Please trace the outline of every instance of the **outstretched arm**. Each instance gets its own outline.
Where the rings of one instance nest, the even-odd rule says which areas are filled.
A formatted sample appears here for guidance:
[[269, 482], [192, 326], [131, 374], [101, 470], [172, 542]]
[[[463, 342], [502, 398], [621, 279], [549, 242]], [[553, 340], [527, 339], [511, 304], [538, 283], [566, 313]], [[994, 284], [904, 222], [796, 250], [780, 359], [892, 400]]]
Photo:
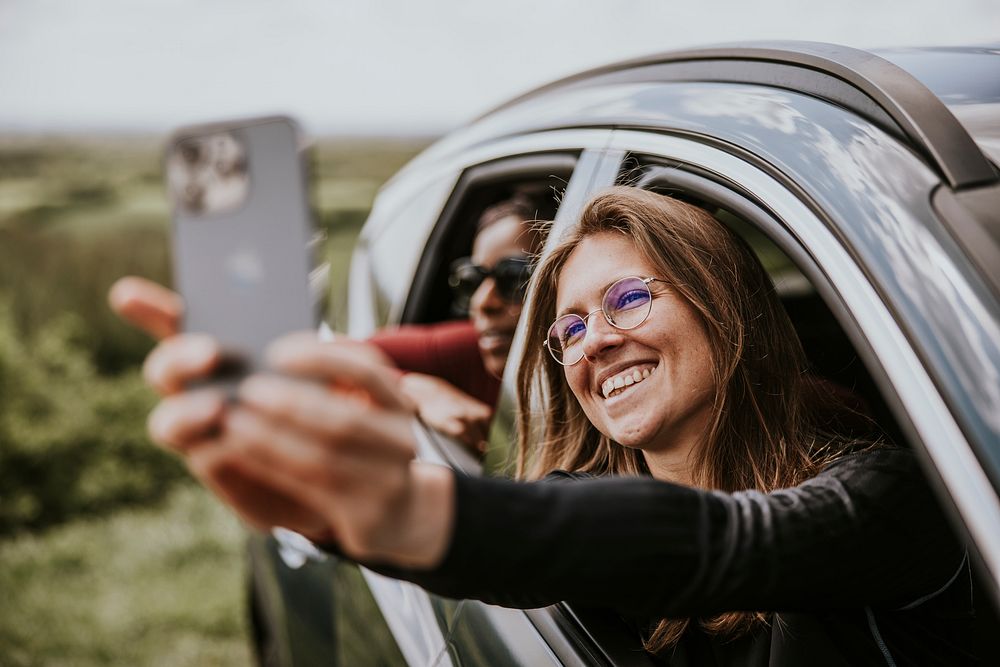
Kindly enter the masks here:
[[[367, 399], [342, 412], [334, 411], [328, 391], [294, 398], [286, 379], [271, 379], [267, 402], [251, 391], [243, 397], [247, 405], [271, 419], [323, 437], [306, 444], [325, 452], [329, 473], [317, 473], [311, 465], [301, 467], [299, 486], [308, 486], [314, 475], [330, 475], [316, 506], [350, 508], [342, 513], [331, 512], [328, 522], [345, 553], [369, 565], [451, 597], [469, 597], [511, 606], [534, 607], [562, 600], [612, 607], [631, 614], [657, 616], [695, 616], [734, 610], [800, 611], [865, 606], [902, 607], [935, 592], [953, 578], [965, 557], [910, 451], [886, 448], [847, 456], [801, 486], [765, 494], [753, 491], [726, 493], [696, 489], [646, 478], [558, 479], [535, 483], [454, 477], [450, 471], [413, 462], [404, 470], [396, 459], [412, 439], [401, 426], [393, 426], [392, 385], [363, 363], [351, 368], [342, 351], [288, 339], [277, 346], [271, 360], [284, 374], [317, 376], [345, 387], [363, 387]], [[272, 450], [290, 457], [289, 448], [276, 448], [277, 437], [256, 440], [255, 460]], [[388, 480], [390, 492], [364, 489], [375, 480]], [[347, 540], [345, 530], [353, 530], [359, 541]], [[292, 468], [276, 457], [272, 466]]]
[[911, 453], [896, 448], [849, 456], [802, 485], [768, 494], [750, 491], [730, 494], [689, 488], [647, 478], [557, 479], [525, 484], [501, 480], [457, 478], [456, 513], [453, 542], [441, 566], [432, 572], [409, 572], [382, 568], [384, 573], [409, 579], [444, 596], [475, 598], [504, 606], [535, 607], [565, 601], [612, 608], [641, 617], [694, 617], [735, 610], [801, 611], [870, 606], [902, 607], [943, 588], [962, 566], [964, 550], [954, 538]]

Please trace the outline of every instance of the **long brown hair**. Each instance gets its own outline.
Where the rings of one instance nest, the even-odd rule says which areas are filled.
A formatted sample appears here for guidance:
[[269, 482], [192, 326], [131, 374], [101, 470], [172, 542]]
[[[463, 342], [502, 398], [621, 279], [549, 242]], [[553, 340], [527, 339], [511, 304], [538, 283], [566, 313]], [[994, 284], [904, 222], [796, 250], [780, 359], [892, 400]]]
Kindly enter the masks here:
[[[533, 277], [534, 296], [527, 315], [528, 346], [517, 375], [519, 434], [517, 476], [535, 480], [557, 469], [613, 475], [648, 474], [641, 450], [620, 446], [598, 431], [587, 419], [567, 384], [563, 370], [541, 345], [556, 311], [556, 297], [561, 269], [582, 240], [599, 233], [621, 233], [633, 242], [635, 249], [677, 293], [691, 305], [704, 326], [712, 353], [715, 392], [710, 425], [693, 462], [693, 481], [698, 487], [726, 491], [753, 489], [765, 492], [798, 484], [813, 475], [835, 455], [820, 434], [809, 399], [817, 395], [806, 372], [805, 355], [791, 323], [777, 297], [771, 280], [747, 244], [704, 210], [684, 202], [631, 187], [616, 187], [597, 196], [586, 205], [579, 223], [540, 264]], [[699, 621], [708, 633], [735, 638], [769, 622], [769, 615], [761, 612], [731, 612]], [[678, 641], [692, 619], [661, 619], [645, 644], [648, 651], [661, 652]]]

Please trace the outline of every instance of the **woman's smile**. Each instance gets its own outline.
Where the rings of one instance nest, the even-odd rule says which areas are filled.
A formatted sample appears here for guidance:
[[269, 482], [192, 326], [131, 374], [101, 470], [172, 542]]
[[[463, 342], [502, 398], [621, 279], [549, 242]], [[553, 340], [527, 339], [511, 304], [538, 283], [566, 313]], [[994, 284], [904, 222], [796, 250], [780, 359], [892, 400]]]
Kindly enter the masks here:
[[657, 367], [657, 363], [645, 363], [629, 363], [624, 370], [605, 373], [606, 379], [600, 382], [600, 391], [606, 400], [619, 396], [648, 378]]

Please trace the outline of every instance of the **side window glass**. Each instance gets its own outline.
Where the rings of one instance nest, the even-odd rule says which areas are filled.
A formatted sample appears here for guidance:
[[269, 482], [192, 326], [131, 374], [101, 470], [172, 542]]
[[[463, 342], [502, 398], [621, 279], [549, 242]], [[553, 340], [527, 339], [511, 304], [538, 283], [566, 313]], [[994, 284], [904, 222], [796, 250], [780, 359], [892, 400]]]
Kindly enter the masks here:
[[685, 200], [709, 211], [713, 216], [732, 230], [750, 246], [766, 270], [803, 346], [811, 373], [821, 389], [831, 392], [831, 413], [822, 417], [829, 420], [828, 427], [865, 438], [883, 435], [902, 444], [902, 436], [888, 406], [849, 338], [822, 296], [794, 259], [758, 224], [767, 215], [753, 203], [740, 195], [700, 176], [684, 172], [673, 166], [665, 167], [640, 161], [636, 173], [642, 174], [636, 183], [639, 187]]
[[405, 323], [426, 323], [442, 321], [464, 316], [463, 304], [456, 304], [450, 283], [452, 262], [457, 259], [470, 256], [480, 227], [493, 209], [510, 202], [525, 204], [529, 212], [511, 213], [520, 217], [530, 215], [529, 223], [550, 221], [555, 217], [561, 197], [576, 165], [577, 155], [572, 153], [544, 153], [500, 160], [470, 167], [460, 177], [426, 241], [401, 319]]

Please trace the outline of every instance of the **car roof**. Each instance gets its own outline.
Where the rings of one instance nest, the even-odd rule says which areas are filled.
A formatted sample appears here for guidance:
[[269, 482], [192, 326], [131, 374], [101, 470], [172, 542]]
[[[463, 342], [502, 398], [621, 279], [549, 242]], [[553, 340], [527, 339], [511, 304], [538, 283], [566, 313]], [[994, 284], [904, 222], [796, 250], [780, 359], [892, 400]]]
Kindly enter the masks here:
[[[612, 97], [628, 99], [630, 85], [736, 83], [783, 90], [829, 101], [861, 116], [908, 145], [954, 189], [997, 183], [999, 174], [990, 160], [1000, 162], [1000, 50], [988, 47], [934, 48], [870, 52], [826, 43], [783, 41], [728, 44], [667, 52], [607, 65], [548, 83], [500, 105], [434, 145], [414, 163], [423, 164], [483, 142], [509, 136], [552, 129], [591, 127], [625, 127], [655, 130], [672, 129], [664, 114], [649, 114], [649, 110], [619, 103], [612, 114], [594, 114], [595, 102], [573, 102], [605, 90], [604, 107]], [[948, 77], [955, 70], [963, 72], [961, 77]]]

